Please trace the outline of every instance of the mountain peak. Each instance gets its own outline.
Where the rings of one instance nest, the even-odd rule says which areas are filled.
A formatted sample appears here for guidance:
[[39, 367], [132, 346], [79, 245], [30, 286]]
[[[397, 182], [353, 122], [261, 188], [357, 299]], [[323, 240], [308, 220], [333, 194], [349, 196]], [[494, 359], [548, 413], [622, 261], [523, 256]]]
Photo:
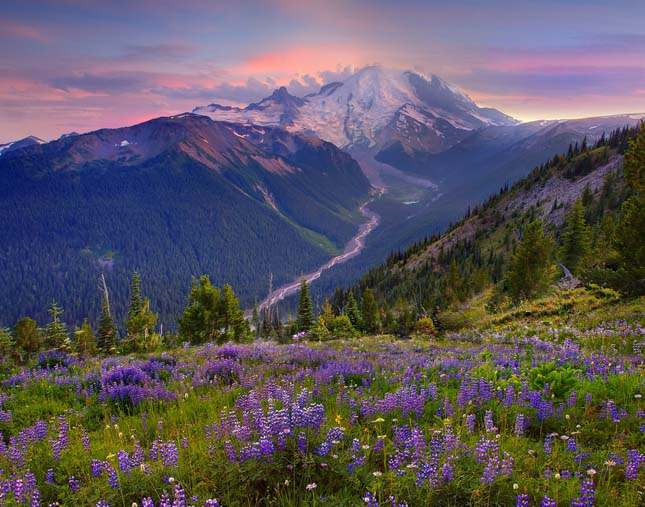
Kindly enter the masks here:
[[464, 133], [490, 125], [507, 125], [517, 123], [513, 119], [497, 111], [479, 107], [460, 89], [433, 75], [426, 77], [415, 72], [389, 68], [379, 65], [372, 65], [361, 68], [341, 82], [327, 84], [316, 93], [300, 98], [290, 94], [286, 87], [279, 87], [268, 97], [243, 109], [208, 106], [195, 108], [194, 112], [207, 115], [214, 119], [284, 127], [295, 131], [310, 132], [343, 148], [360, 147], [386, 147], [395, 142], [433, 152], [445, 150], [463, 138]]

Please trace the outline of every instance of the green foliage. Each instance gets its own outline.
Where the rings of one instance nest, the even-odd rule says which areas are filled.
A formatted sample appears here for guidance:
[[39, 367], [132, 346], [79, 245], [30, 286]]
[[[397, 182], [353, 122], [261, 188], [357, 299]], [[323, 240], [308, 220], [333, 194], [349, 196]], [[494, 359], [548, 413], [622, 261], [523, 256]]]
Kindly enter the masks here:
[[645, 122], [641, 121], [640, 130], [635, 140], [629, 141], [629, 149], [625, 154], [623, 165], [626, 180], [629, 186], [638, 194], [642, 197], [645, 197]]
[[332, 337], [336, 338], [347, 339], [351, 339], [356, 338], [361, 334], [354, 328], [349, 317], [347, 314], [343, 315], [335, 316], [333, 320], [330, 332]]
[[468, 318], [462, 312], [456, 311], [444, 311], [439, 313], [437, 317], [441, 331], [451, 332], [460, 330], [469, 326], [470, 323]]
[[12, 356], [15, 352], [14, 348], [15, 344], [9, 328], [0, 327], [0, 358], [8, 358]]
[[64, 311], [54, 302], [52, 302], [49, 312], [52, 319], [46, 328], [45, 333], [45, 343], [50, 348], [67, 352], [71, 352], [71, 343], [66, 324], [60, 320], [60, 316]]
[[556, 400], [561, 401], [565, 400], [567, 396], [578, 384], [578, 377], [581, 371], [568, 365], [561, 366], [557, 366], [555, 361], [543, 363], [529, 371], [530, 386], [534, 389], [543, 390], [548, 383], [550, 392]]
[[127, 336], [121, 343], [121, 347], [124, 352], [149, 352], [155, 350], [159, 344], [160, 340], [159, 335], [154, 334], [154, 329], [159, 316], [151, 311], [149, 298], [142, 299], [139, 274], [135, 272], [132, 279], [130, 303], [128, 314], [128, 318], [126, 322]]
[[33, 354], [41, 349], [43, 344], [43, 338], [37, 326], [36, 321], [28, 317], [24, 317], [15, 324], [13, 333], [16, 344], [29, 355]]
[[380, 332], [381, 328], [380, 311], [373, 292], [370, 288], [366, 288], [362, 297], [362, 306], [361, 310], [363, 330], [367, 333], [372, 334], [376, 334]]
[[77, 329], [74, 334], [75, 335], [75, 339], [74, 343], [76, 352], [83, 356], [89, 355], [92, 356], [96, 354], [97, 350], [97, 346], [96, 337], [87, 319], [84, 319], [80, 329]]
[[348, 317], [350, 321], [352, 326], [357, 329], [362, 326], [362, 317], [359, 308], [358, 304], [355, 298], [352, 289], [346, 294], [346, 302], [345, 313]]
[[314, 324], [314, 312], [308, 285], [306, 279], [301, 279], [299, 302], [297, 312], [297, 322], [299, 331], [303, 331], [306, 332], [310, 330]]
[[202, 275], [197, 283], [194, 279], [190, 292], [188, 305], [179, 321], [180, 334], [194, 344], [209, 342], [223, 343], [229, 340], [238, 341], [245, 341], [249, 333], [248, 326], [239, 307], [239, 303], [230, 285], [225, 285], [223, 293], [219, 288], [212, 285], [210, 279], [207, 275]]
[[561, 262], [574, 274], [578, 274], [590, 252], [592, 240], [592, 232], [585, 219], [585, 210], [582, 199], [578, 199], [568, 214], [564, 231], [561, 238], [560, 257]]
[[100, 353], [105, 354], [115, 353], [118, 340], [118, 333], [113, 319], [111, 310], [108, 290], [104, 275], [101, 275], [102, 287], [102, 306], [101, 315], [99, 321], [97, 337], [97, 347]]
[[544, 292], [551, 279], [553, 262], [552, 258], [553, 244], [551, 237], [544, 232], [543, 225], [540, 220], [535, 220], [523, 228], [521, 241], [511, 259], [509, 268], [506, 274], [506, 286], [510, 295], [514, 300], [529, 299]]
[[436, 335], [436, 329], [432, 318], [428, 317], [421, 317], [417, 322], [415, 328], [416, 333], [422, 336], [426, 337]]

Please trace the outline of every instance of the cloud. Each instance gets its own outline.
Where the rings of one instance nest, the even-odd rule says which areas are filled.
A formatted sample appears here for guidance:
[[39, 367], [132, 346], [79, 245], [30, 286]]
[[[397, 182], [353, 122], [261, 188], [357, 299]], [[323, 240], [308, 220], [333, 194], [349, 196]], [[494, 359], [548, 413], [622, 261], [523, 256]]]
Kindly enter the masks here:
[[142, 60], [146, 61], [153, 60], [177, 60], [192, 56], [196, 53], [196, 49], [193, 45], [187, 44], [161, 44], [157, 45], [130, 45], [126, 46], [121, 58], [127, 60]]
[[48, 83], [52, 88], [67, 91], [74, 89], [81, 90], [92, 93], [102, 93], [111, 94], [130, 91], [141, 88], [146, 82], [145, 76], [134, 73], [110, 73], [110, 75], [86, 73], [80, 73], [71, 75], [55, 77], [49, 80]]
[[37, 28], [30, 25], [5, 19], [3, 20], [0, 19], [0, 34], [6, 36], [13, 38], [31, 40], [41, 42], [46, 42], [48, 38], [39, 30]]

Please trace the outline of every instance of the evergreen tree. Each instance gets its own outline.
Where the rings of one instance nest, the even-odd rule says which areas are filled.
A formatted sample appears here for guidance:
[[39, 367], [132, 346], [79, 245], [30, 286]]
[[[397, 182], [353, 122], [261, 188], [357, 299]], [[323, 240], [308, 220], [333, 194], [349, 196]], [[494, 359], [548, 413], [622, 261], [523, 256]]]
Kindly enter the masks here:
[[222, 306], [224, 325], [224, 332], [228, 338], [237, 341], [243, 341], [248, 335], [248, 325], [244, 318], [244, 314], [239, 305], [239, 301], [230, 285], [226, 284], [223, 289], [222, 302]]
[[43, 342], [42, 336], [38, 328], [36, 321], [28, 317], [24, 317], [18, 321], [14, 327], [13, 333], [16, 344], [29, 355], [33, 354], [41, 349]]
[[450, 265], [446, 276], [445, 291], [446, 298], [449, 303], [458, 302], [463, 300], [465, 295], [464, 292], [464, 282], [456, 260], [456, 256], [452, 255]]
[[131, 285], [131, 293], [129, 309], [128, 320], [134, 320], [140, 314], [143, 304], [140, 287], [140, 277], [139, 273], [135, 271], [133, 274]]
[[118, 338], [117, 330], [111, 313], [108, 288], [105, 279], [104, 274], [101, 274], [102, 305], [102, 309], [98, 327], [97, 344], [98, 350], [103, 354], [112, 354], [116, 352], [116, 349]]
[[0, 328], [0, 358], [10, 358], [13, 354], [15, 350], [14, 347], [15, 346], [13, 338], [9, 329], [7, 328]]
[[335, 315], [332, 305], [328, 299], [326, 299], [321, 307], [321, 313], [320, 317], [322, 318], [325, 325], [329, 330], [333, 322]]
[[297, 312], [297, 319], [298, 327], [300, 331], [308, 332], [314, 324], [314, 313], [308, 286], [306, 279], [303, 278], [301, 282], [299, 302]]
[[358, 305], [352, 290], [350, 289], [346, 295], [346, 304], [345, 313], [348, 317], [350, 321], [352, 326], [356, 329], [360, 328], [362, 323], [362, 319]]
[[586, 209], [593, 201], [594, 197], [593, 192], [589, 183], [588, 182], [585, 186], [581, 197], [582, 204]]
[[568, 214], [564, 231], [561, 240], [560, 256], [561, 262], [575, 274], [578, 274], [590, 252], [592, 240], [592, 232], [585, 219], [585, 210], [581, 199], [578, 199]]
[[45, 332], [46, 342], [47, 346], [53, 349], [67, 352], [71, 351], [71, 344], [69, 336], [67, 332], [66, 324], [60, 320], [60, 316], [64, 311], [53, 301], [50, 306], [49, 312], [52, 317], [52, 321], [48, 325]]
[[83, 356], [96, 354], [97, 350], [96, 338], [87, 318], [85, 318], [82, 323], [81, 328], [75, 331], [75, 348], [77, 352]]
[[382, 322], [382, 326], [385, 333], [392, 334], [396, 332], [396, 320], [393, 312], [388, 304], [384, 303], [382, 310], [383, 314]]
[[188, 339], [191, 343], [196, 344], [208, 342], [216, 342], [221, 343], [225, 341], [222, 337], [222, 329], [224, 325], [221, 308], [221, 293], [220, 289], [212, 285], [208, 276], [204, 275], [199, 278], [199, 283], [193, 282], [189, 298], [189, 303], [182, 317], [178, 319], [180, 335]]
[[626, 180], [631, 189], [642, 198], [645, 197], [645, 122], [641, 121], [640, 130], [635, 140], [629, 141], [629, 148], [625, 154], [623, 164], [623, 168]]
[[333, 309], [334, 315], [340, 315], [343, 313], [345, 305], [345, 295], [342, 288], [337, 287], [334, 292], [331, 303]]
[[126, 320], [127, 337], [122, 343], [122, 347], [129, 352], [141, 352], [153, 350], [160, 339], [154, 332], [155, 327], [159, 316], [151, 311], [149, 299], [142, 299], [140, 287], [140, 276], [136, 271], [132, 278], [130, 303], [127, 322]]
[[362, 302], [362, 312], [363, 328], [367, 333], [376, 334], [380, 332], [381, 326], [380, 315], [378, 305], [373, 292], [370, 288], [366, 288], [363, 293]]
[[622, 216], [616, 227], [614, 244], [620, 256], [620, 289], [631, 294], [638, 295], [645, 294], [645, 196], [634, 195], [622, 204]]
[[532, 298], [544, 291], [548, 286], [552, 272], [553, 261], [552, 263], [553, 243], [551, 237], [544, 232], [541, 220], [535, 220], [524, 227], [520, 243], [510, 261], [510, 265], [506, 275], [506, 286], [510, 295], [515, 301]]

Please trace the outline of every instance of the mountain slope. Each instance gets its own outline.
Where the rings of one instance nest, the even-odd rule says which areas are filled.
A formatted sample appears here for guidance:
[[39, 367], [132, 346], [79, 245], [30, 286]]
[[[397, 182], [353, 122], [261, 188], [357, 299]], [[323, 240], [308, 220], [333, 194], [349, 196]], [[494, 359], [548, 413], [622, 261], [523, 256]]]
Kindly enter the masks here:
[[602, 244], [605, 217], [618, 213], [620, 205], [629, 194], [625, 186], [621, 170], [622, 154], [626, 148], [628, 139], [635, 137], [636, 129], [625, 129], [613, 132], [606, 142], [599, 142], [595, 147], [556, 157], [534, 169], [529, 175], [510, 188], [506, 187], [483, 204], [468, 211], [463, 219], [444, 233], [421, 241], [404, 251], [392, 254], [384, 264], [369, 271], [353, 289], [358, 294], [368, 287], [374, 290], [380, 300], [391, 305], [409, 304], [420, 314], [432, 312], [438, 305], [442, 308], [476, 294], [490, 284], [499, 282], [524, 225], [538, 217], [557, 238], [561, 231], [568, 211], [578, 198], [585, 194], [585, 215], [590, 224], [594, 225], [596, 260], [609, 254], [606, 245]]
[[153, 307], [161, 312], [161, 322], [171, 322], [183, 308], [192, 275], [210, 274], [215, 284], [232, 283], [246, 305], [266, 293], [270, 271], [279, 283], [324, 262], [354, 234], [362, 218], [356, 208], [366, 200], [371, 187], [354, 160], [331, 144], [310, 136], [294, 135], [281, 129], [216, 122], [202, 116], [187, 114], [152, 121], [121, 129], [106, 129], [8, 152], [0, 158], [0, 233], [7, 248], [0, 253], [1, 322], [12, 323], [25, 313], [44, 320], [48, 303], [55, 298], [66, 310], [66, 321], [77, 323], [82, 316], [98, 316], [97, 276], [105, 269], [117, 312], [123, 312], [127, 299], [129, 277], [138, 269]]

